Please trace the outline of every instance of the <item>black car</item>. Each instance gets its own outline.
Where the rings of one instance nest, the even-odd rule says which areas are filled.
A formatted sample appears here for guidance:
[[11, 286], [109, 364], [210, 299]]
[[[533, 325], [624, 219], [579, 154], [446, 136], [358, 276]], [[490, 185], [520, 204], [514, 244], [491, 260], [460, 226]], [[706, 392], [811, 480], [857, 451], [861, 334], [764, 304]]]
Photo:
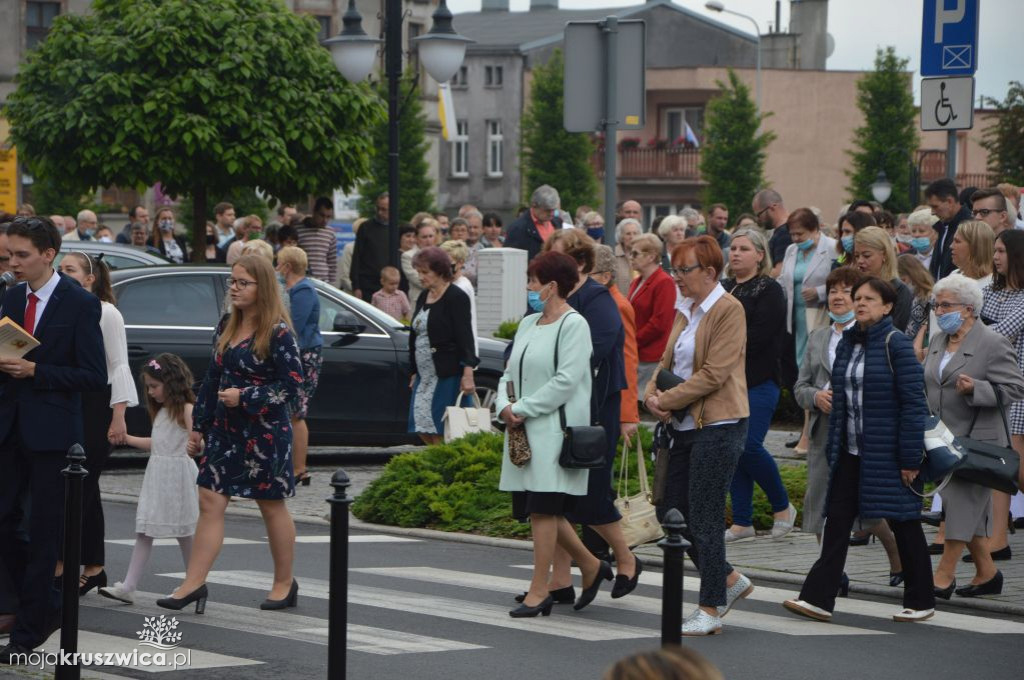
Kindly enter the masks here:
[[[329, 285], [312, 279], [320, 298], [320, 327], [323, 338], [323, 366], [317, 391], [311, 403], [307, 420], [312, 444], [396, 444], [418, 440], [407, 432], [409, 400], [408, 328], [372, 306]], [[225, 307], [227, 267], [207, 265], [166, 266], [115, 270], [111, 275], [118, 308], [124, 317], [130, 365], [135, 376], [144, 362], [161, 352], [170, 352], [182, 357], [200, 381], [211, 358], [213, 333]], [[480, 362], [475, 378], [480, 401], [492, 410], [499, 377], [503, 370], [505, 342], [479, 337]], [[133, 434], [148, 432], [149, 424], [144, 407], [130, 408], [127, 415], [128, 431]]]

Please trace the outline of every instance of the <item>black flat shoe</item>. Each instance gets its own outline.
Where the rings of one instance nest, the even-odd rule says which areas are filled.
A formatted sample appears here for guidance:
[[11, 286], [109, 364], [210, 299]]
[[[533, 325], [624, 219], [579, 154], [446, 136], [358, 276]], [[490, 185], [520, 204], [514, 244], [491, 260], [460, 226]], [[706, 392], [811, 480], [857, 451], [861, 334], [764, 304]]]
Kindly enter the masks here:
[[180, 610], [193, 602], [196, 602], [195, 614], [203, 614], [205, 611], [205, 606], [208, 596], [208, 590], [206, 584], [204, 584], [182, 598], [177, 598], [169, 597], [156, 600], [157, 606], [167, 609], [176, 610]]
[[954, 579], [948, 587], [940, 589], [936, 586], [933, 587], [935, 597], [946, 600], [950, 600], [953, 593], [956, 589], [956, 580]]
[[614, 600], [625, 596], [632, 592], [637, 586], [639, 577], [643, 570], [643, 565], [639, 558], [635, 558], [636, 565], [634, 574], [632, 578], [626, 577], [622, 575], [616, 575], [611, 595]]
[[932, 543], [927, 546], [927, 550], [929, 555], [941, 555], [944, 550], [944, 543]]
[[33, 650], [16, 643], [9, 643], [0, 649], [0, 664], [5, 665], [14, 665], [17, 663], [26, 663], [24, 659], [31, 655]]
[[[990, 553], [993, 561], [1009, 561], [1012, 557], [1012, 552], [1010, 546], [1008, 545], [1001, 549]], [[962, 562], [973, 563], [973, 558], [969, 553], [962, 558]]]
[[554, 601], [551, 594], [536, 606], [528, 606], [524, 604], [513, 610], [509, 610], [509, 616], [513, 618], [526, 618], [535, 617], [539, 614], [546, 616], [550, 615]]
[[94, 588], [103, 587], [107, 587], [107, 576], [104, 569], [96, 574], [89, 576], [82, 575], [80, 578], [80, 584], [79, 595], [83, 596]]
[[[554, 604], [573, 604], [575, 601], [575, 591], [572, 585], [567, 587], [549, 591], [549, 595], [553, 598]], [[523, 603], [528, 592], [524, 592], [523, 594], [515, 596], [514, 600], [519, 603]]]
[[889, 585], [892, 587], [897, 587], [904, 582], [904, 574], [901, 570], [900, 572], [890, 572], [889, 579]]
[[596, 596], [600, 588], [602, 580], [610, 581], [614, 578], [614, 574], [611, 565], [604, 561], [601, 561], [598, 571], [591, 584], [583, 589], [581, 594], [577, 601], [573, 607], [577, 612], [592, 602]]
[[297, 606], [297, 602], [298, 586], [297, 581], [293, 579], [289, 592], [285, 598], [277, 600], [266, 599], [259, 607], [262, 610], [279, 610]]
[[971, 584], [955, 590], [957, 596], [964, 597], [976, 597], [986, 595], [998, 595], [1002, 593], [1003, 579], [1002, 571], [997, 571], [996, 575], [987, 582], [975, 585]]
[[849, 545], [855, 547], [868, 545], [869, 541], [874, 542], [874, 535], [866, 532], [860, 535], [855, 533], [851, 534], [849, 541]]
[[848, 575], [844, 571], [842, 574], [840, 585], [837, 593], [837, 597], [841, 597], [845, 598], [849, 596], [850, 582]]

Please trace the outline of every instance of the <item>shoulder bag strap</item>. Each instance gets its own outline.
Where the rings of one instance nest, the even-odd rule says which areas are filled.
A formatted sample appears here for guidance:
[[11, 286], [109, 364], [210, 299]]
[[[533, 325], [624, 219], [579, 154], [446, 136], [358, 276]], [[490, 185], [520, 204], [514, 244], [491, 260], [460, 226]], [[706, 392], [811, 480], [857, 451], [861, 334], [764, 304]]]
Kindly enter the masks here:
[[[576, 311], [571, 311], [566, 313], [560, 321], [556, 335], [556, 340], [554, 352], [554, 369], [556, 374], [558, 369], [558, 356], [561, 328], [568, 316], [577, 313]], [[559, 408], [560, 424], [563, 431], [566, 429], [566, 421], [564, 407], [563, 403]], [[591, 402], [591, 409], [592, 419], [595, 412], [596, 414], [596, 407], [595, 394], [592, 385], [590, 398]]]

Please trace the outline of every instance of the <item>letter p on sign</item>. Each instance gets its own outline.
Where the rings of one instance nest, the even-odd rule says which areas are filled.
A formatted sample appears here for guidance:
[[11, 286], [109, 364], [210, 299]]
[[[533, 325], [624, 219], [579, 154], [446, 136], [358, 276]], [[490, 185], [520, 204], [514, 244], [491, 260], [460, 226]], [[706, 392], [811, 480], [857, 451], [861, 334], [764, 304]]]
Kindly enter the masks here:
[[935, 17], [934, 42], [938, 44], [943, 43], [944, 28], [946, 24], [959, 24], [964, 18], [966, 11], [966, 0], [957, 0], [954, 8], [950, 10], [944, 9], [945, 2], [938, 0], [936, 8]]

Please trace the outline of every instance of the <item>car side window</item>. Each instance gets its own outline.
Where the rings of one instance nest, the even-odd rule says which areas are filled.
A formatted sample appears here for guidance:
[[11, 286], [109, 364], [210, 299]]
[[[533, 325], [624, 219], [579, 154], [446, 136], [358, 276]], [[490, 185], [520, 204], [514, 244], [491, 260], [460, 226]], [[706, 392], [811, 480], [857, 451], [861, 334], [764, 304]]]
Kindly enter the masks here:
[[137, 260], [117, 255], [104, 254], [103, 260], [111, 270], [142, 266], [146, 263]]
[[[335, 299], [326, 295], [322, 291], [317, 291], [320, 305], [319, 326], [321, 333], [328, 332], [333, 332], [333, 328], [334, 320], [340, 312], [344, 311], [355, 315], [357, 319], [369, 329], [376, 329], [376, 326], [357, 312], [339, 302]], [[378, 332], [374, 330], [368, 332]]]
[[201, 275], [182, 275], [144, 278], [125, 281], [115, 289], [117, 300], [117, 307], [122, 314], [126, 325], [145, 326], [215, 327], [220, 317], [215, 288], [215, 277]]

